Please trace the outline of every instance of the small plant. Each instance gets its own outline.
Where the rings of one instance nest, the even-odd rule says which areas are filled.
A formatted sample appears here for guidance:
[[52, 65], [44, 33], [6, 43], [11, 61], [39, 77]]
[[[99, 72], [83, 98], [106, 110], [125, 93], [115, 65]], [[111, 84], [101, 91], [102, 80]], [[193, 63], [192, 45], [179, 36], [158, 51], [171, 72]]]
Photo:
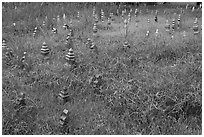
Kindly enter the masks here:
[[93, 89], [94, 89], [94, 93], [99, 94], [101, 94], [100, 90], [103, 83], [102, 75], [101, 74], [97, 74], [95, 75], [89, 79], [89, 84], [92, 85]]

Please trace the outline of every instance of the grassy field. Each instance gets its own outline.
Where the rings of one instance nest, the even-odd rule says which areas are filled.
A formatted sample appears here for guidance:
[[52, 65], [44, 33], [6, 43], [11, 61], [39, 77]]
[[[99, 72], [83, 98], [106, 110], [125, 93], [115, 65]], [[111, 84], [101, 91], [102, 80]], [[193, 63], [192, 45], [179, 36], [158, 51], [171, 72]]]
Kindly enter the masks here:
[[[125, 7], [120, 6], [120, 15], [116, 16], [117, 6], [107, 3], [61, 3], [8, 3], [3, 3], [2, 14], [2, 38], [6, 40], [8, 47], [13, 51], [14, 57], [8, 59], [3, 51], [2, 62], [2, 127], [3, 135], [56, 135], [60, 134], [79, 135], [202, 135], [202, 32], [201, 28], [202, 20], [202, 9], [196, 9], [193, 13], [189, 6], [187, 10], [184, 5], [166, 5], [146, 6], [142, 5], [138, 6], [132, 6], [131, 20], [128, 24], [128, 34], [126, 40], [124, 25], [121, 14]], [[70, 24], [72, 20], [71, 28], [74, 33], [72, 45], [76, 59], [77, 66], [74, 68], [66, 63], [65, 57], [69, 49], [65, 43], [65, 39], [68, 32], [62, 28], [64, 23]], [[180, 13], [182, 7], [185, 13], [181, 13], [181, 28], [175, 30], [173, 37], [165, 31], [165, 22], [168, 18], [170, 25], [173, 18], [177, 18]], [[93, 39], [93, 34], [92, 30], [94, 21], [92, 15], [94, 4], [99, 17], [101, 8], [105, 14], [105, 22], [98, 21], [97, 25], [99, 37]], [[60, 105], [57, 98], [59, 93], [63, 88], [67, 86], [70, 99], [66, 104]], [[45, 41], [50, 49], [49, 59], [45, 61], [40, 51], [43, 43]], [[62, 127], [59, 124], [61, 114], [64, 109], [69, 110], [68, 123]], [[86, 46], [87, 38], [92, 38], [98, 49], [98, 55]], [[16, 100], [21, 92], [25, 93], [25, 101], [26, 105], [22, 107], [18, 106]], [[194, 36], [192, 28], [196, 17], [198, 18], [199, 34]], [[111, 11], [114, 15], [114, 21], [111, 21], [111, 27], [107, 31], [107, 18]], [[101, 76], [97, 84], [95, 88], [92, 80], [98, 75]], [[50, 25], [57, 28], [58, 33], [53, 35]], [[24, 52], [27, 52], [25, 63], [20, 62]], [[154, 22], [155, 11], [158, 10], [158, 22]], [[124, 49], [123, 44], [127, 40], [130, 48]], [[134, 16], [135, 9], [141, 10], [137, 17]], [[36, 26], [38, 27], [35, 38], [33, 32]], [[159, 37], [154, 36], [157, 28], [159, 31]], [[147, 30], [151, 31], [149, 37], [145, 37]], [[80, 13], [80, 19], [76, 18], [78, 10]], [[41, 26], [44, 20], [47, 26]], [[62, 19], [65, 12], [66, 19]], [[150, 18], [150, 24], [146, 21]], [[182, 36], [185, 32], [186, 36]]]

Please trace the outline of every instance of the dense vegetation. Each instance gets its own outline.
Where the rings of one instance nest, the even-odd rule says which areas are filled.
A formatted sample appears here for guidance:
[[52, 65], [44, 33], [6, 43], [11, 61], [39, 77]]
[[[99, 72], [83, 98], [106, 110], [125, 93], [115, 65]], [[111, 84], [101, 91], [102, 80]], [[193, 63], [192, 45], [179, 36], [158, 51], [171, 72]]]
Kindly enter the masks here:
[[[118, 5], [111, 3], [14, 3], [9, 3], [3, 3], [2, 14], [2, 38], [7, 41], [7, 46], [13, 51], [14, 57], [8, 59], [3, 52], [2, 63], [2, 130], [4, 135], [55, 134], [78, 134], [82, 135], [89, 134], [105, 135], [120, 134], [129, 134], [133, 135], [138, 134], [147, 135], [152, 134], [171, 135], [175, 134], [179, 135], [202, 134], [202, 34], [201, 30], [202, 18], [202, 9], [196, 9], [193, 13], [190, 7], [186, 10], [185, 7], [174, 5], [169, 6], [161, 5], [154, 6], [150, 5], [144, 6], [143, 4], [131, 6], [120, 5], [120, 14], [116, 16]], [[99, 15], [102, 8], [107, 18], [111, 11], [114, 15], [114, 19], [109, 30], [106, 29], [107, 19], [103, 22], [99, 21], [97, 25], [99, 37], [94, 42], [98, 49], [98, 54], [94, 53], [86, 45], [87, 38], [93, 38], [92, 33], [93, 21], [92, 13], [94, 5], [96, 8], [96, 13]], [[65, 45], [65, 39], [68, 32], [62, 28], [64, 23], [69, 24], [72, 19], [72, 24], [71, 28], [74, 32], [73, 43], [74, 54], [75, 54], [77, 65], [75, 68], [68, 66], [64, 58], [69, 49]], [[173, 37], [166, 32], [164, 26], [167, 18], [170, 23], [175, 14], [181, 14], [181, 28], [176, 30]], [[133, 8], [131, 21], [128, 25], [128, 34], [126, 39], [124, 34], [123, 21], [121, 17], [121, 13], [126, 7], [128, 11]], [[70, 99], [66, 104], [60, 105], [57, 98], [58, 94], [65, 86], [68, 88]], [[69, 120], [67, 125], [62, 128], [59, 125], [59, 119], [61, 114], [64, 109], [69, 110]], [[40, 50], [44, 41], [51, 50], [48, 61], [43, 60]], [[26, 96], [26, 106], [20, 107], [16, 104], [18, 96], [22, 91]], [[192, 30], [194, 19], [198, 18], [199, 29], [200, 33], [198, 35], [194, 35]], [[130, 49], [124, 49], [123, 44], [125, 40], [130, 44]], [[22, 64], [21, 59], [25, 51], [27, 53], [25, 64]], [[92, 81], [96, 76], [100, 77], [96, 87]], [[154, 22], [155, 10], [158, 10], [158, 22]], [[58, 34], [52, 34], [51, 27], [57, 27]], [[142, 11], [136, 18], [134, 14], [135, 8]], [[33, 37], [33, 31], [36, 26], [42, 29], [38, 29], [35, 37]], [[44, 22], [47, 15], [46, 28], [42, 27], [43, 20]], [[159, 37], [155, 37], [155, 30], [159, 29]], [[145, 37], [146, 31], [150, 31], [150, 37]], [[76, 18], [78, 10], [80, 13], [80, 19]], [[66, 14], [66, 20], [63, 20], [63, 14]], [[185, 13], [180, 13], [182, 7]], [[56, 20], [59, 14], [60, 20]], [[149, 17], [150, 23], [146, 22]], [[185, 30], [186, 37], [183, 36]]]

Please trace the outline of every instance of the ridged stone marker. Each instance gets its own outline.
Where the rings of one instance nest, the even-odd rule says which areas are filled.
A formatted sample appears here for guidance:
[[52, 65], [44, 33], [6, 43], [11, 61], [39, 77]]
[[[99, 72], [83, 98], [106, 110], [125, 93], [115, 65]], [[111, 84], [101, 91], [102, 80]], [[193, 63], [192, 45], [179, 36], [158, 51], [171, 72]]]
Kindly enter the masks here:
[[69, 112], [67, 109], [64, 109], [60, 117], [60, 119], [59, 123], [61, 127], [63, 127], [68, 124], [68, 120]]
[[34, 28], [33, 37], [35, 37], [37, 32], [37, 27]]
[[67, 101], [68, 103], [69, 97], [68, 90], [65, 86], [63, 89], [63, 91], [62, 89], [58, 95], [59, 104], [62, 105], [64, 105]]
[[41, 53], [43, 56], [47, 56], [48, 55], [50, 51], [46, 43], [47, 42], [43, 42], [43, 44], [41, 48]]
[[52, 31], [54, 34], [57, 34], [57, 29], [55, 28], [53, 28]]
[[170, 25], [168, 20], [166, 20], [165, 28], [166, 32], [170, 33], [168, 32], [170, 32]]
[[147, 31], [146, 33], [146, 37], [149, 37], [150, 31]]
[[73, 64], [75, 63], [75, 56], [72, 48], [70, 48], [66, 56], [65, 55], [65, 60], [72, 65]]
[[99, 54], [99, 53], [97, 46], [93, 43], [95, 42], [92, 42], [90, 48], [94, 53]]
[[2, 41], [2, 50], [3, 56], [10, 60], [11, 60], [12, 56], [13, 58], [14, 56], [12, 49], [11, 49], [7, 46], [6, 41], [4, 38]]
[[179, 13], [177, 21], [178, 27], [178, 29], [180, 29], [181, 23], [181, 15]]
[[158, 18], [156, 14], [155, 18], [155, 22], [158, 22]]
[[123, 46], [125, 47], [123, 48], [130, 48], [130, 46], [127, 41], [125, 41]]
[[22, 67], [25, 71], [26, 64], [25, 60], [26, 62], [26, 56], [27, 52], [24, 52], [22, 58], [21, 59]]
[[176, 28], [174, 27], [176, 27], [175, 24], [175, 19], [173, 19], [172, 22], [172, 31], [174, 32]]
[[128, 22], [125, 18], [124, 22], [125, 34], [125, 38], [126, 40], [128, 33], [127, 35], [128, 31], [128, 30], [127, 26]]
[[3, 39], [2, 42], [2, 48], [7, 48], [6, 40]]
[[26, 105], [25, 100], [25, 93], [21, 92], [18, 97], [16, 101], [17, 101], [17, 105], [20, 106], [25, 106]]
[[198, 24], [197, 17], [194, 22], [193, 31], [194, 31], [194, 35], [197, 35], [199, 32]]
[[90, 48], [92, 45], [92, 40], [89, 38], [88, 38], [86, 43], [86, 47]]
[[64, 24], [63, 27], [66, 31], [67, 30], [69, 29], [69, 26], [66, 24]]
[[97, 35], [98, 30], [96, 24], [94, 22], [93, 29], [93, 34], [94, 38], [98, 37], [98, 33]]

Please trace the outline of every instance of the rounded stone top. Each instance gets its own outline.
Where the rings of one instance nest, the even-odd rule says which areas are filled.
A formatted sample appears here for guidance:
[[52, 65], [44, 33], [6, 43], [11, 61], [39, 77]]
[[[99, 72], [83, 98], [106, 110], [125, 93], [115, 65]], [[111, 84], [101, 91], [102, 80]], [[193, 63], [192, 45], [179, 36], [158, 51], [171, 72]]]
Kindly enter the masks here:
[[128, 42], [126, 41], [125, 40], [124, 45], [128, 45]]
[[4, 38], [2, 41], [3, 44], [6, 44], [6, 40]]
[[125, 18], [124, 23], [127, 24], [127, 20]]
[[63, 88], [63, 91], [67, 91], [67, 87], [65, 85]]
[[25, 93], [21, 92], [20, 91], [19, 97], [21, 98], [25, 98]]
[[195, 18], [194, 24], [197, 24], [198, 20], [198, 18]]
[[66, 109], [65, 110], [64, 108], [63, 113], [67, 115], [69, 111]]
[[46, 42], [43, 42], [43, 45], [46, 45]]
[[73, 52], [73, 49], [71, 48], [70, 47], [69, 52]]

